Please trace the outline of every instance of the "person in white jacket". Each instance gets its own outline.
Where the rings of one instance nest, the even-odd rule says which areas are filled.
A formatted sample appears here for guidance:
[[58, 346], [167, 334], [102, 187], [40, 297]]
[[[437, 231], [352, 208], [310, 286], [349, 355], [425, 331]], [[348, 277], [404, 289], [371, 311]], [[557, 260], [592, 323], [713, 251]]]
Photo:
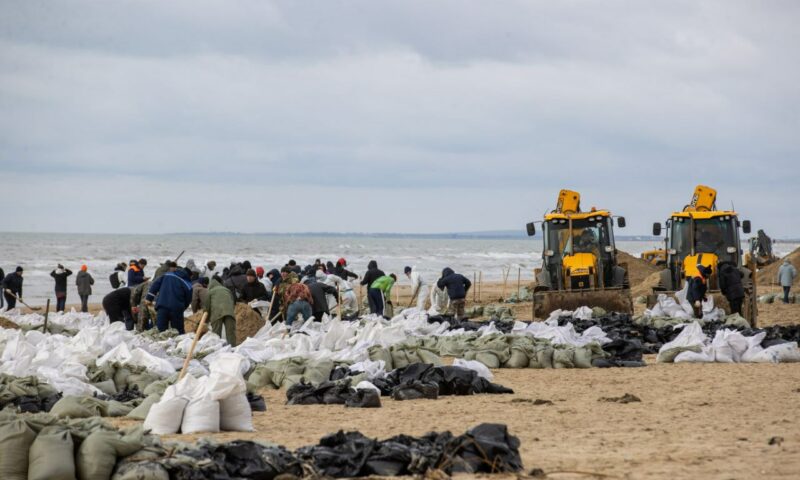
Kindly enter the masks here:
[[403, 271], [411, 281], [412, 301], [415, 297], [417, 302], [416, 305], [420, 312], [425, 311], [430, 289], [429, 285], [423, 278], [421, 274], [414, 268], [406, 266]]
[[[318, 269], [316, 275], [318, 281], [335, 288], [339, 291], [342, 304], [342, 315], [348, 317], [358, 313], [357, 299], [350, 283], [337, 275], [333, 274], [326, 274], [322, 269]], [[328, 303], [330, 311], [338, 313], [336, 309], [337, 299], [332, 295], [327, 295]]]

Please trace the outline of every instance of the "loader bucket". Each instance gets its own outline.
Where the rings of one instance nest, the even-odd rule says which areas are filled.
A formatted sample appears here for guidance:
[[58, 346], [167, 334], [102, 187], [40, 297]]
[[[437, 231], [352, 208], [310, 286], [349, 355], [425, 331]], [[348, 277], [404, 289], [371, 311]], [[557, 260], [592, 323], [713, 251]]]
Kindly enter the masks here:
[[583, 306], [594, 307], [600, 307], [609, 312], [615, 312], [633, 314], [633, 304], [630, 289], [626, 288], [607, 288], [609, 289], [585, 290], [541, 291], [533, 294], [533, 313], [534, 319], [547, 319], [551, 312], [558, 309], [573, 310]]

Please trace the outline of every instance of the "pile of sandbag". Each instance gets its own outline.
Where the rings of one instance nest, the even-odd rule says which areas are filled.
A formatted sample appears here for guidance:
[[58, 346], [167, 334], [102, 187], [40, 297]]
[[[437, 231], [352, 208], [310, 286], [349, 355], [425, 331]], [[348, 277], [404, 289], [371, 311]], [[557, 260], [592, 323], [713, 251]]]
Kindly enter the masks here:
[[694, 322], [683, 327], [680, 333], [674, 340], [663, 345], [659, 351], [657, 362], [670, 362], [709, 363], [713, 362], [728, 363], [771, 363], [800, 362], [800, 350], [797, 342], [787, 342], [775, 344], [764, 349], [761, 344], [768, 333], [761, 332], [751, 336], [746, 336], [737, 331], [726, 329], [717, 330], [712, 340], [704, 332], [699, 323]]
[[245, 359], [239, 355], [229, 353], [222, 355], [218, 355], [210, 365], [210, 375], [198, 378], [188, 375], [176, 383], [166, 388], [159, 400], [150, 406], [144, 424], [145, 428], [157, 434], [164, 434], [230, 431], [253, 431], [252, 414], [249, 402], [246, 395], [247, 390], [242, 371]]
[[119, 431], [97, 418], [85, 420], [66, 420], [47, 414], [36, 414], [21, 416], [0, 411], [0, 477], [4, 480], [27, 480], [110, 479], [118, 459], [139, 452], [152, 438], [144, 434], [141, 426]]
[[393, 371], [384, 377], [370, 379], [370, 383], [374, 385], [384, 396], [390, 396], [396, 400], [405, 400], [425, 398], [435, 400], [438, 396], [486, 394], [504, 394], [515, 393], [511, 389], [492, 383], [482, 375], [481, 369], [474, 369], [463, 366], [436, 366], [431, 364], [417, 363]]
[[20, 377], [16, 377], [12, 375], [0, 374], [0, 409], [4, 409], [8, 407], [12, 407], [17, 411], [31, 413], [48, 412], [57, 401], [62, 397], [54, 388], [46, 383], [42, 382], [35, 376]]
[[334, 361], [325, 359], [316, 360], [300, 357], [293, 357], [280, 360], [275, 360], [256, 365], [247, 375], [248, 386], [250, 390], [257, 390], [265, 387], [278, 388], [289, 388], [303, 380], [307, 383], [316, 385], [329, 379], [335, 367]]

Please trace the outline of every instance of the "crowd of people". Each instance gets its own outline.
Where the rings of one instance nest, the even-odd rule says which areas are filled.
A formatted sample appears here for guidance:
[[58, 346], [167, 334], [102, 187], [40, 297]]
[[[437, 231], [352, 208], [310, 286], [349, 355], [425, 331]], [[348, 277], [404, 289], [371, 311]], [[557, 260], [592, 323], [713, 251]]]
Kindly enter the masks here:
[[[128, 330], [157, 328], [160, 332], [170, 328], [184, 334], [184, 313], [189, 308], [193, 313], [207, 312], [211, 329], [235, 346], [235, 303], [248, 304], [272, 323], [283, 322], [289, 325], [298, 320], [306, 321], [310, 318], [320, 322], [325, 315], [336, 313], [346, 319], [358, 318], [361, 313], [356, 287], [365, 289], [369, 313], [390, 318], [393, 314], [392, 291], [398, 280], [395, 273], [386, 274], [374, 260], [369, 262], [367, 270], [362, 277], [348, 269], [347, 259], [341, 258], [335, 262], [318, 260], [302, 268], [295, 260], [290, 260], [280, 268], [266, 269], [247, 260], [219, 269], [215, 261], [209, 261], [201, 268], [190, 258], [182, 267], [174, 260], [164, 261], [150, 276], [147, 272], [148, 262], [142, 258], [117, 264], [108, 278], [113, 290], [102, 299], [102, 307], [112, 322], [121, 321]], [[403, 272], [411, 283], [412, 297], [411, 303], [424, 312], [429, 302], [441, 304], [443, 298], [452, 305], [457, 316], [463, 317], [465, 299], [472, 282], [447, 267], [436, 283], [430, 284], [415, 268], [405, 267]], [[18, 266], [15, 272], [1, 278], [8, 309], [16, 307], [16, 301], [22, 299], [23, 268]], [[66, 306], [68, 280], [74, 273], [60, 263], [50, 274], [55, 283], [56, 311], [63, 311]], [[75, 279], [83, 313], [88, 311], [90, 297], [95, 280], [83, 264]]]

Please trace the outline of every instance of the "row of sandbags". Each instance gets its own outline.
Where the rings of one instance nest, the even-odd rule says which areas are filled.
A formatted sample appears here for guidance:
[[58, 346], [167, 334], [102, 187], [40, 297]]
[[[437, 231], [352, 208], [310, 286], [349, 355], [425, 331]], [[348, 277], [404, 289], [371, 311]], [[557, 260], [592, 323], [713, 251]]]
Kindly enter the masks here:
[[119, 431], [97, 418], [75, 420], [63, 419], [53, 415], [41, 413], [22, 416], [0, 411], [0, 479], [9, 480], [107, 480], [111, 477], [118, 459], [138, 452], [153, 438], [144, 434], [141, 426]]
[[663, 345], [659, 351], [657, 362], [694, 363], [775, 363], [800, 362], [800, 349], [797, 342], [783, 342], [764, 348], [762, 343], [767, 334], [764, 331], [751, 336], [746, 336], [741, 332], [728, 329], [720, 329], [715, 332], [713, 339], [704, 333], [703, 329], [699, 323], [694, 322], [683, 327], [675, 339]]
[[8, 408], [17, 411], [33, 413], [46, 412], [50, 410], [54, 404], [61, 399], [61, 395], [53, 387], [34, 376], [18, 377], [12, 375], [0, 374], [0, 410]]
[[144, 427], [156, 434], [172, 434], [180, 432], [186, 434], [204, 432], [235, 431], [254, 431], [250, 402], [247, 397], [247, 388], [242, 373], [244, 358], [236, 354], [218, 355], [210, 366], [210, 375], [197, 378], [189, 374], [166, 388], [161, 396], [150, 405], [144, 422]]
[[239, 440], [225, 443], [202, 439], [195, 445], [174, 442], [146, 447], [119, 462], [112, 480], [141, 480], [177, 478], [184, 480], [205, 480], [231, 478], [273, 479], [277, 477], [292, 478], [352, 478], [372, 476], [419, 476], [432, 472], [440, 471], [448, 475], [456, 473], [510, 473], [522, 471], [523, 466], [519, 451], [520, 442], [503, 424], [481, 424], [458, 436], [448, 432], [433, 432], [421, 437], [402, 435], [382, 440], [367, 437], [358, 432], [339, 432], [323, 437], [318, 444], [302, 447], [293, 452], [283, 447], [256, 442]]

